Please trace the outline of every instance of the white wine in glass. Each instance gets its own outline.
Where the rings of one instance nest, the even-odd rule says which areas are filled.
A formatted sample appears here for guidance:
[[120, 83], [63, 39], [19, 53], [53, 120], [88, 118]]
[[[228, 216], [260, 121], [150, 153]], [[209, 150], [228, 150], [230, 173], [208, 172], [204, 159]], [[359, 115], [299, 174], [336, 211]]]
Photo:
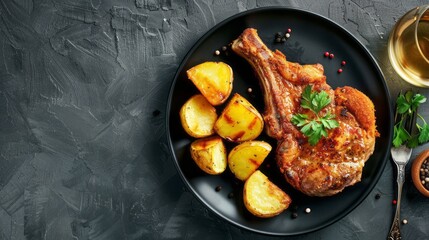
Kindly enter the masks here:
[[429, 87], [429, 5], [425, 5], [413, 9], [406, 13], [396, 24], [389, 37], [388, 47], [389, 59], [394, 69], [400, 76], [402, 78], [413, 85], [421, 87]]

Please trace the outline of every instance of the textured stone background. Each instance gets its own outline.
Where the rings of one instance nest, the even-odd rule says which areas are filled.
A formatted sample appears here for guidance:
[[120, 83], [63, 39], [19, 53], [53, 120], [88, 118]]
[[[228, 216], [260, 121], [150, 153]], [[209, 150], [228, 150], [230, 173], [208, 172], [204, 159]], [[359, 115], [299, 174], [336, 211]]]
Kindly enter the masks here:
[[[177, 67], [191, 46], [211, 27], [230, 16], [249, 9], [266, 6], [292, 6], [315, 12], [331, 19], [346, 28], [362, 42], [376, 58], [385, 74], [387, 83], [393, 97], [399, 90], [412, 87], [397, 77], [387, 61], [386, 48], [389, 33], [396, 20], [408, 10], [428, 1], [377, 0], [286, 1], [228, 0], [218, 1], [176, 0], [74, 0], [0, 0], [0, 239], [279, 239], [248, 232], [230, 225], [209, 211], [187, 191], [174, 166], [167, 145], [164, 119], [168, 91]], [[285, 239], [384, 239], [390, 227], [393, 210], [392, 201], [395, 191], [393, 167], [389, 162], [379, 182], [365, 201], [345, 218], [330, 226], [314, 233]], [[409, 175], [404, 190], [402, 217], [408, 219], [409, 224], [403, 226], [403, 239], [429, 239], [429, 199], [422, 197], [412, 185]], [[421, 109], [424, 116], [429, 117], [428, 106]], [[373, 198], [376, 193], [381, 193], [381, 200]], [[421, 93], [428, 95], [428, 90], [420, 89]], [[414, 151], [414, 156], [427, 145]]]

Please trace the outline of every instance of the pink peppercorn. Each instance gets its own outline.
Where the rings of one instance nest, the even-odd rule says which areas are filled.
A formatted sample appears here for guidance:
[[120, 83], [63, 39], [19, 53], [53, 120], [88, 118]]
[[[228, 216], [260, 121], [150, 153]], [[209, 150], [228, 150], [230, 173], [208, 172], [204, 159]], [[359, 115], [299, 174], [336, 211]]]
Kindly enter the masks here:
[[397, 200], [393, 200], [392, 203], [394, 205], [398, 204], [397, 203]]
[[325, 52], [324, 55], [326, 57], [328, 57], [330, 53], [329, 52]]
[[334, 54], [332, 52], [330, 55], [329, 53], [329, 58], [333, 59], [334, 58]]
[[346, 65], [346, 61], [343, 60], [341, 63], [342, 66], [345, 66]]
[[341, 73], [344, 71], [341, 69], [342, 68], [338, 69], [338, 71], [336, 72]]
[[287, 29], [287, 33], [291, 33], [292, 30], [289, 28]]

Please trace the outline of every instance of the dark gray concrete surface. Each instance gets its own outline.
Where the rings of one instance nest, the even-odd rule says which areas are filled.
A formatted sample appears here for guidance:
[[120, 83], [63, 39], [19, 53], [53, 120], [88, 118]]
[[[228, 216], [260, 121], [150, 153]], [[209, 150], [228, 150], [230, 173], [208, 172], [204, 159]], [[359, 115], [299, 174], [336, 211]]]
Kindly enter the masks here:
[[[428, 1], [370, 0], [293, 1], [231, 0], [216, 1], [180, 0], [75, 0], [0, 0], [0, 239], [257, 239], [279, 239], [249, 232], [231, 225], [206, 209], [184, 186], [175, 168], [167, 145], [165, 123], [167, 95], [176, 70], [185, 54], [204, 33], [221, 21], [239, 12], [265, 6], [290, 6], [315, 12], [329, 18], [345, 28], [364, 44], [375, 57], [385, 75], [392, 97], [401, 89], [412, 88], [394, 73], [387, 59], [386, 51], [388, 35], [397, 19], [408, 10]], [[390, 226], [394, 208], [390, 201], [395, 198], [394, 167], [389, 161], [379, 182], [364, 202], [337, 223], [316, 232], [284, 239], [314, 240], [319, 239], [385, 239]], [[404, 187], [402, 217], [408, 219], [408, 224], [402, 226], [404, 240], [429, 239], [429, 200], [418, 193], [412, 184], [407, 168], [407, 181]], [[421, 108], [422, 115], [429, 117], [429, 103]], [[413, 157], [427, 146], [421, 146], [414, 151]], [[428, 89], [418, 90], [428, 96]], [[374, 197], [377, 193], [382, 196], [377, 201]]]

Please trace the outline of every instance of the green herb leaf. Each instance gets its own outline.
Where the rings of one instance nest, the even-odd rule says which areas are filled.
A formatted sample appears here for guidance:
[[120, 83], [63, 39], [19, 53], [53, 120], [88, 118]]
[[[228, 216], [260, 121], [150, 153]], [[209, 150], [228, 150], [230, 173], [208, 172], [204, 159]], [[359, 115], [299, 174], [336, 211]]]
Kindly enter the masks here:
[[426, 97], [420, 94], [415, 94], [412, 99], [411, 102], [411, 111], [416, 111], [420, 104], [426, 102]]
[[305, 135], [307, 136], [311, 135], [312, 131], [312, 126], [314, 123], [312, 120], [311, 122], [303, 126], [300, 131]]
[[397, 99], [396, 103], [397, 109], [396, 109], [398, 113], [403, 114], [409, 111], [411, 105], [410, 104], [406, 99], [405, 96], [406, 95], [400, 94]]
[[333, 129], [337, 127], [339, 127], [339, 123], [335, 120], [329, 119], [321, 119], [321, 121], [323, 125], [326, 129]]
[[[426, 102], [427, 98], [419, 93], [415, 94], [411, 91], [408, 91], [404, 94], [400, 94], [396, 100], [396, 111], [398, 115], [397, 118], [401, 119], [394, 127], [394, 134], [392, 143], [394, 147], [398, 147], [402, 145], [405, 145], [411, 148], [414, 148], [429, 141], [429, 126], [423, 117], [417, 113], [417, 110], [422, 103]], [[404, 127], [405, 121], [410, 121], [414, 112], [419, 117], [416, 122], [417, 129], [417, 133], [412, 135]], [[422, 127], [417, 123], [419, 119], [423, 123]]]
[[420, 130], [420, 133], [418, 137], [418, 143], [421, 144], [425, 143], [429, 141], [429, 125], [426, 123], [424, 123]]
[[305, 108], [306, 109], [312, 110], [313, 108], [312, 103], [312, 99], [314, 99], [314, 96], [315, 94], [312, 90], [310, 85], [309, 85], [305, 87], [301, 96], [301, 107]]
[[298, 115], [293, 115], [291, 121], [293, 124], [299, 127], [301, 127], [308, 123], [307, 118], [308, 120], [308, 116], [305, 114], [296, 114]]
[[339, 123], [335, 120], [335, 116], [328, 111], [323, 115], [320, 114], [321, 110], [328, 106], [330, 104], [331, 100], [328, 93], [325, 91], [321, 91], [319, 92], [313, 91], [311, 86], [307, 85], [304, 89], [301, 96], [301, 107], [309, 110], [315, 114], [315, 118], [309, 120], [309, 116], [306, 114], [296, 114], [292, 116], [291, 121], [295, 126], [299, 127], [301, 132], [308, 137], [308, 141], [310, 145], [316, 145], [322, 137], [327, 137], [328, 135], [327, 129], [332, 129], [338, 127]]
[[398, 113], [403, 114], [407, 113], [411, 115], [411, 114], [417, 110], [421, 103], [427, 102], [426, 101], [426, 97], [420, 94], [415, 94], [414, 95], [412, 91], [408, 91], [404, 94], [400, 94], [398, 97], [396, 102], [397, 106], [397, 111]]
[[315, 94], [314, 98], [312, 101], [312, 103], [314, 107], [315, 112], [318, 113], [331, 102], [331, 99], [330, 99], [328, 94], [324, 91], [318, 92], [320, 93]]
[[308, 141], [312, 146], [316, 145], [322, 136], [322, 129], [317, 123], [312, 126], [316, 126], [317, 124], [317, 127], [315, 127], [311, 130], [313, 130], [308, 136]]
[[418, 146], [419, 144], [418, 135], [413, 135], [407, 142], [407, 146], [410, 148], [414, 148]]
[[398, 147], [402, 145], [410, 139], [410, 134], [406, 131], [402, 125], [402, 121], [401, 120], [400, 124], [395, 125], [394, 128], [393, 146], [396, 147]]

